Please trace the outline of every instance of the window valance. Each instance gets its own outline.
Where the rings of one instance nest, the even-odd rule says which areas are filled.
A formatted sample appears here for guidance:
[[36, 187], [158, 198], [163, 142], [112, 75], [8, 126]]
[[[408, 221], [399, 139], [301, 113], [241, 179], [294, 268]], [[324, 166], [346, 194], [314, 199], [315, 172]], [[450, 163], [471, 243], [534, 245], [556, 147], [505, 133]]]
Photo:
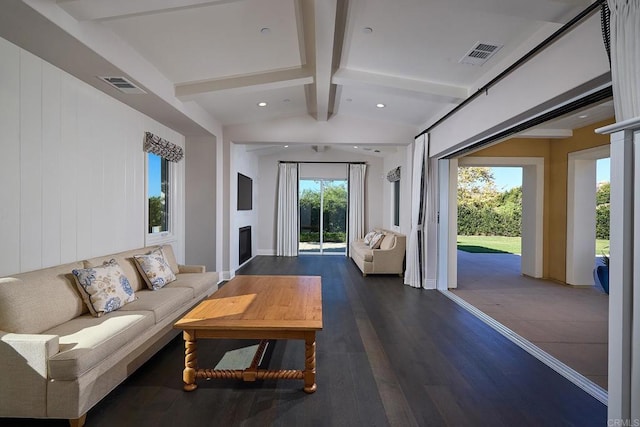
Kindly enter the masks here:
[[143, 148], [145, 152], [150, 152], [172, 162], [178, 162], [183, 158], [184, 154], [183, 148], [149, 132], [145, 132], [145, 139]]
[[399, 165], [398, 167], [395, 168], [388, 172], [387, 176], [387, 180], [390, 182], [392, 182], [399, 181], [401, 176], [400, 169]]

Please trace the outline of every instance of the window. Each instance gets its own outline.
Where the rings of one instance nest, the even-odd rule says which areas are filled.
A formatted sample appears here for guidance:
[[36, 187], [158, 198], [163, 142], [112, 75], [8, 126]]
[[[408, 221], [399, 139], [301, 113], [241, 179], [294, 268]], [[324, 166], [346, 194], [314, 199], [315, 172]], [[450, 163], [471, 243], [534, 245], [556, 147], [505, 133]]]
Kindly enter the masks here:
[[393, 190], [393, 225], [399, 227], [400, 225], [400, 180], [395, 180], [397, 181], [392, 182]]
[[171, 199], [172, 195], [170, 190], [171, 170], [169, 161], [153, 153], [147, 153], [147, 188], [148, 210], [148, 234], [155, 234], [171, 231], [170, 223], [171, 213]]

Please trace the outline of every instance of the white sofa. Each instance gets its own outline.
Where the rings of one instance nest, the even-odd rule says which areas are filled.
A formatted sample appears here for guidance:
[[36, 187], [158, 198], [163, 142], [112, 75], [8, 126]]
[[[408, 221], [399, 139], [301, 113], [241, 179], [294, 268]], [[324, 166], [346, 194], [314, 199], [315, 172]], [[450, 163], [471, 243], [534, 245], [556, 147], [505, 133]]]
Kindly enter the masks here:
[[[89, 410], [175, 336], [180, 332], [172, 328], [174, 322], [195, 304], [217, 290], [218, 273], [205, 271], [204, 266], [185, 266], [177, 264], [171, 246], [167, 245], [163, 249], [167, 262], [178, 278], [159, 290], [150, 290], [134, 264], [133, 255], [148, 253], [152, 248], [143, 248], [0, 278], [0, 417], [21, 418], [56, 418], [69, 419], [72, 426], [82, 426]], [[72, 270], [95, 267], [112, 258], [121, 266], [138, 299], [100, 317], [92, 317], [83, 301], [73, 279]], [[175, 376], [181, 376], [182, 366], [176, 366]]]
[[397, 274], [402, 276], [404, 272], [404, 263], [406, 244], [406, 236], [402, 234], [389, 230], [381, 229], [374, 230], [385, 234], [380, 244], [380, 248], [373, 249], [362, 239], [353, 241], [350, 245], [350, 256], [362, 272], [363, 276], [370, 274]]

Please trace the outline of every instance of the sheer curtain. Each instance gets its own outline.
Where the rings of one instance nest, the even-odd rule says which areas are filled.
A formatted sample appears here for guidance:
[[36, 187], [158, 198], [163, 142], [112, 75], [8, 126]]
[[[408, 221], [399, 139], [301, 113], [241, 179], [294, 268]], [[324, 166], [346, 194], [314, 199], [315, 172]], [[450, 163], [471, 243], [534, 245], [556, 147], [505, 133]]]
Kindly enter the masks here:
[[429, 159], [429, 136], [427, 133], [425, 142], [426, 160], [425, 166], [426, 168], [425, 174], [426, 198], [424, 208], [424, 220], [425, 224], [424, 241], [425, 254], [424, 259], [424, 283], [423, 287], [426, 289], [436, 289], [437, 283], [437, 253], [438, 215], [438, 173], [437, 168], [438, 162], [437, 158]]
[[278, 190], [277, 219], [277, 256], [298, 256], [298, 250], [298, 163], [279, 163]]
[[640, 0], [608, 0], [607, 4], [610, 10], [610, 34], [611, 66], [615, 114], [618, 122], [634, 118], [640, 117]]
[[365, 233], [364, 225], [365, 211], [365, 176], [367, 164], [349, 164], [349, 191], [348, 236], [348, 247], [350, 252], [350, 244], [355, 240], [362, 238]]
[[411, 199], [411, 230], [409, 236], [406, 258], [406, 269], [404, 279], [404, 284], [417, 288], [422, 287], [422, 263], [421, 259], [422, 225], [422, 217], [423, 189], [423, 169], [425, 165], [424, 157], [425, 149], [425, 136], [421, 135], [414, 141], [414, 152], [412, 174]]

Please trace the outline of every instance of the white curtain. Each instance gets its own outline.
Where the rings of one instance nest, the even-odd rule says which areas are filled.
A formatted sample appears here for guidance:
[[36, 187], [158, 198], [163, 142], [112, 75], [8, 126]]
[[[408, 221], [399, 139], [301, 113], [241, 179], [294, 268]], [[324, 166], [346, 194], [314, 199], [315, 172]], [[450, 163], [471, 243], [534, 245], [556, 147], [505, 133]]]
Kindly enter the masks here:
[[633, 118], [640, 117], [640, 0], [608, 0], [607, 3], [610, 10], [610, 35], [611, 67], [613, 88], [614, 104], [616, 119], [619, 122]]
[[365, 231], [364, 227], [365, 211], [365, 176], [367, 164], [349, 164], [349, 196], [348, 231], [348, 248], [353, 241], [364, 237]]
[[426, 198], [424, 210], [424, 221], [425, 225], [424, 240], [424, 283], [423, 287], [427, 289], [435, 289], [437, 284], [437, 255], [438, 213], [438, 172], [437, 170], [438, 160], [435, 158], [430, 159], [428, 155], [429, 137], [427, 133], [425, 142], [426, 148], [425, 178], [426, 194]]
[[298, 250], [298, 164], [294, 163], [279, 163], [278, 191], [277, 218], [277, 249], [276, 254], [279, 256], [298, 256]]
[[423, 191], [422, 184], [423, 168], [425, 165], [424, 157], [425, 149], [425, 136], [421, 135], [414, 141], [414, 152], [412, 174], [411, 199], [411, 230], [409, 236], [406, 258], [406, 269], [404, 277], [404, 284], [417, 288], [422, 287], [421, 254], [420, 243], [421, 241], [422, 225], [420, 216], [421, 212], [421, 206], [423, 202]]

